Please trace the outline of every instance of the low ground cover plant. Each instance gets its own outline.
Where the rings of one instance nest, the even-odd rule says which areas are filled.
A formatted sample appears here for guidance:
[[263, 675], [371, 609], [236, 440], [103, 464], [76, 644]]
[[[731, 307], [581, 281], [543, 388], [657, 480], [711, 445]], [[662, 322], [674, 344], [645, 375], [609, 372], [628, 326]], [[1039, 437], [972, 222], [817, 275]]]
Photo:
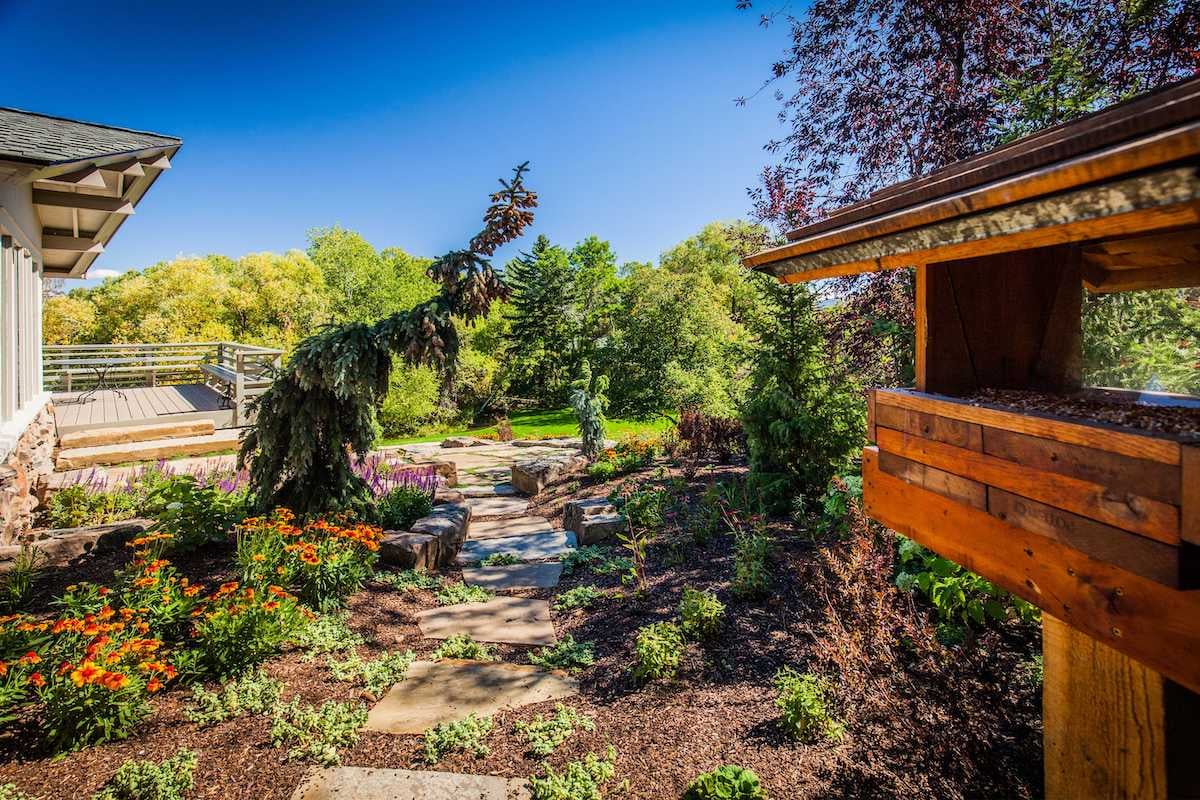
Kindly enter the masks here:
[[685, 636], [692, 639], [708, 639], [716, 635], [724, 619], [726, 608], [714, 594], [685, 587], [679, 607], [680, 627]]
[[573, 575], [575, 568], [587, 566], [594, 574], [614, 574], [628, 571], [634, 565], [629, 560], [613, 554], [610, 548], [598, 545], [585, 545], [565, 554], [561, 559], [564, 577]]
[[514, 725], [516, 731], [525, 735], [528, 746], [528, 752], [539, 757], [548, 756], [578, 730], [595, 731], [595, 724], [593, 719], [561, 703], [556, 703], [554, 716], [547, 718], [538, 713], [530, 722], [518, 722]]
[[431, 656], [432, 660], [449, 659], [460, 659], [482, 661], [493, 661], [498, 659], [487, 646], [474, 640], [470, 634], [463, 633], [454, 635], [443, 641], [433, 652]]
[[373, 697], [379, 697], [405, 678], [408, 670], [415, 658], [413, 650], [386, 652], [377, 659], [364, 659], [355, 651], [351, 651], [346, 659], [342, 660], [331, 658], [326, 661], [335, 680], [351, 682], [364, 688], [367, 693]]
[[377, 571], [373, 577], [373, 581], [399, 591], [415, 592], [421, 590], [437, 590], [445, 583], [441, 577], [418, 569], [407, 569], [405, 570], [385, 570]]
[[493, 597], [492, 593], [482, 587], [461, 582], [445, 583], [434, 592], [439, 605], [453, 605], [467, 603], [485, 603]]
[[760, 597], [769, 592], [772, 582], [769, 564], [773, 542], [762, 517], [752, 518], [750, 525], [740, 529], [735, 533], [734, 546], [734, 576], [732, 587], [735, 594], [744, 597]]
[[829, 696], [832, 690], [827, 680], [813, 673], [799, 673], [790, 668], [785, 668], [775, 675], [774, 683], [777, 693], [776, 705], [782, 712], [781, 726], [798, 741], [811, 744], [824, 740], [839, 740], [844, 732], [844, 727], [831, 715]]
[[635, 645], [635, 657], [634, 676], [640, 680], [651, 680], [674, 677], [676, 673], [683, 654], [684, 642], [682, 631], [676, 623], [668, 621], [649, 624], [639, 629]]
[[40, 800], [40, 798], [36, 798], [28, 794], [19, 788], [16, 784], [10, 783], [0, 784], [0, 800]]
[[274, 747], [288, 747], [288, 759], [311, 761], [326, 766], [339, 765], [341, 760], [338, 748], [351, 746], [357, 742], [360, 728], [366, 723], [367, 711], [361, 704], [329, 701], [318, 707], [302, 704], [297, 700], [276, 707], [270, 734]]
[[204, 728], [245, 715], [264, 715], [272, 713], [280, 699], [283, 687], [280, 682], [269, 677], [261, 670], [254, 670], [237, 679], [230, 681], [216, 691], [211, 691], [199, 686], [193, 687], [192, 705], [184, 710], [184, 717]]
[[452, 752], [469, 752], [478, 757], [485, 757], [490, 751], [484, 740], [494, 727], [492, 717], [480, 717], [473, 713], [463, 720], [441, 723], [425, 731], [424, 736], [424, 750], [426, 763], [435, 764], [443, 757]]
[[91, 800], [183, 800], [194, 785], [194, 774], [197, 764], [197, 757], [193, 752], [182, 748], [172, 756], [159, 763], [151, 761], [127, 760], [119, 768], [103, 789], [92, 796]]
[[610, 745], [604, 758], [589, 752], [584, 759], [568, 762], [559, 773], [547, 763], [544, 767], [544, 776], [530, 776], [529, 785], [533, 800], [603, 800], [603, 786], [611, 780], [615, 774], [616, 750]]
[[350, 612], [343, 611], [320, 614], [306, 622], [294, 636], [292, 642], [304, 650], [303, 659], [309, 661], [326, 654], [351, 650], [364, 643], [364, 638], [349, 627]]
[[682, 800], [767, 800], [768, 796], [755, 772], [736, 765], [724, 765], [698, 776], [690, 783]]
[[391, 489], [376, 500], [375, 508], [378, 524], [386, 530], [407, 530], [417, 521], [431, 512], [433, 504], [432, 493], [421, 486], [405, 484]]
[[592, 585], [582, 585], [563, 592], [556, 596], [553, 607], [557, 611], [568, 611], [589, 608], [610, 594]]
[[571, 672], [576, 672], [593, 664], [595, 660], [594, 645], [590, 642], [576, 642], [572, 634], [567, 634], [554, 645], [545, 647], [540, 650], [529, 655], [529, 660], [533, 664], [549, 670], [561, 669]]
[[494, 553], [479, 561], [480, 566], [501, 566], [512, 565], [520, 563], [519, 557], [511, 553]]

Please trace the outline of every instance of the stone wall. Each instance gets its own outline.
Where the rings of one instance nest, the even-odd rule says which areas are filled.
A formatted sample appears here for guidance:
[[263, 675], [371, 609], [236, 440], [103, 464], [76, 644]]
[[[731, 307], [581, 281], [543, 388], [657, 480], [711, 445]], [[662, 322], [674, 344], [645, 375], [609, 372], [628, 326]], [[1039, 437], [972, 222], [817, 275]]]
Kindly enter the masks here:
[[34, 510], [40, 502], [38, 491], [41, 478], [53, 471], [53, 451], [58, 440], [52, 408], [48, 405], [41, 410], [21, 436], [14, 449], [0, 466], [0, 545], [12, 544], [18, 536], [32, 527]]

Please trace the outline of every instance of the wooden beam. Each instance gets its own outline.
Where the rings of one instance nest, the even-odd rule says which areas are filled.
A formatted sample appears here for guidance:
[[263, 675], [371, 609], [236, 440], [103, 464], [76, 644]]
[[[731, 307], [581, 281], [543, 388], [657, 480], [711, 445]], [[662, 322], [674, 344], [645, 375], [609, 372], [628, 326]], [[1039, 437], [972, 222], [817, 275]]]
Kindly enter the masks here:
[[72, 172], [43, 179], [54, 182], [105, 189], [107, 186], [98, 168], [91, 166]]
[[100, 169], [107, 171], [115, 172], [128, 177], [142, 177], [145, 173], [142, 163], [139, 159], [134, 158], [101, 166]]
[[1147, 665], [1193, 691], [1200, 691], [1200, 592], [1180, 591], [1095, 559], [1041, 535], [1005, 523], [996, 517], [888, 475], [878, 468], [879, 449], [869, 447], [862, 453], [865, 507], [871, 517], [1030, 602], [1119, 651]]
[[1200, 444], [1183, 446], [1181, 453], [1181, 537], [1183, 541], [1200, 549]]
[[1200, 285], [1200, 262], [1170, 266], [1162, 266], [1133, 269], [1111, 269], [1101, 272], [1084, 272], [1084, 284], [1089, 292], [1096, 294], [1125, 291], [1173, 288], [1185, 288]]
[[172, 165], [166, 154], [140, 159], [141, 164], [146, 167], [162, 170], [170, 169]]
[[135, 213], [133, 204], [121, 197], [112, 197], [34, 188], [33, 193], [33, 202], [37, 205], [79, 209], [95, 210], [124, 215], [131, 215]]
[[46, 250], [58, 250], [82, 253], [99, 254], [105, 251], [102, 244], [89, 237], [78, 237], [44, 233], [42, 239], [42, 247]]

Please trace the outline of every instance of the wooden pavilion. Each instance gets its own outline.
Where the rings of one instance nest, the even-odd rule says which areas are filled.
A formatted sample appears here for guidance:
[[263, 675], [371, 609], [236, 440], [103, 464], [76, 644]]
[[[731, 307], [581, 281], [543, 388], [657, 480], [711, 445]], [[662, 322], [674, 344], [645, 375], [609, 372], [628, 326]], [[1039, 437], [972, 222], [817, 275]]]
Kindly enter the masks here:
[[[1048, 798], [1200, 798], [1200, 431], [1196, 430], [1195, 398], [1154, 395], [1165, 418], [1176, 405], [1182, 424], [1158, 426], [1096, 421], [1083, 411], [1097, 396], [1082, 385], [1082, 293], [1200, 286], [1200, 80], [1192, 80], [1026, 138], [887, 189], [788, 235], [788, 243], [746, 258], [746, 264], [788, 283], [912, 266], [916, 279], [916, 389], [875, 389], [868, 394], [869, 446], [863, 451], [864, 502], [870, 516], [1043, 609], [1045, 790]], [[1106, 391], [1105, 402], [1145, 404], [1145, 393]], [[1003, 402], [1005, 394], [1049, 398], [1045, 408]]]

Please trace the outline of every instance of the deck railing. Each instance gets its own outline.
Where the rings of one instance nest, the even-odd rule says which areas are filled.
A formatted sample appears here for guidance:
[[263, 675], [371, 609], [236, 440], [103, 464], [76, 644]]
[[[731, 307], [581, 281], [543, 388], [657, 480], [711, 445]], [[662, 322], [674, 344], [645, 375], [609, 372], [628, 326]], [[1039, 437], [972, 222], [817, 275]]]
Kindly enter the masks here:
[[235, 424], [244, 424], [247, 400], [265, 391], [281, 361], [283, 350], [227, 341], [208, 342], [95, 344], [91, 345], [43, 345], [43, 386], [46, 391], [59, 392], [85, 391], [99, 387], [121, 388], [199, 383], [209, 384], [226, 396], [235, 413]]

